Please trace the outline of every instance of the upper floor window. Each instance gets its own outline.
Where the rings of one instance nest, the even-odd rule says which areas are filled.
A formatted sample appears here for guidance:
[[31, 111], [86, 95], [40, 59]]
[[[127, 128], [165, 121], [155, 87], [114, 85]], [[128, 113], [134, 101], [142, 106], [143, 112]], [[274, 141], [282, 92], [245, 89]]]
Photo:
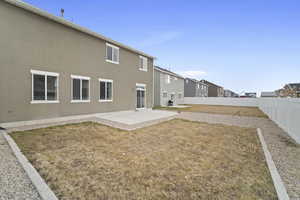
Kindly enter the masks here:
[[89, 77], [85, 77], [81, 76], [71, 75], [72, 81], [72, 101], [70, 102], [90, 102], [90, 79]]
[[31, 103], [59, 103], [58, 98], [58, 79], [59, 75], [58, 73], [39, 71], [35, 70], [31, 70], [32, 78], [32, 99]]
[[139, 69], [143, 71], [147, 71], [148, 65], [148, 59], [147, 58], [143, 56], [139, 56]]
[[113, 97], [113, 80], [101, 79], [99, 79], [100, 85], [100, 96], [99, 101], [101, 102], [105, 102], [112, 101]]
[[186, 83], [188, 83], [189, 82], [186, 78]]
[[117, 47], [113, 45], [106, 43], [106, 61], [109, 62], [117, 64], [119, 64], [119, 47]]
[[166, 80], [165, 80], [168, 85], [171, 81], [171, 76], [169, 75], [167, 75], [165, 76]]
[[167, 92], [163, 92], [163, 98], [167, 98], [168, 96]]

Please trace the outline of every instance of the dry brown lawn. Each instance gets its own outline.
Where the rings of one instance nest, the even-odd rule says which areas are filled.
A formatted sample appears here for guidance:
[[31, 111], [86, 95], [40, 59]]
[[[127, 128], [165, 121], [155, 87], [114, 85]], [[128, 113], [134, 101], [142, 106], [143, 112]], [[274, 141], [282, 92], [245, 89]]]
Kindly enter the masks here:
[[239, 116], [258, 117], [260, 117], [267, 118], [267, 117], [259, 108], [255, 107], [250, 107], [230, 106], [210, 105], [196, 104], [192, 104], [194, 105], [186, 105], [191, 107], [184, 108], [180, 108], [162, 107], [157, 107], [153, 109], [156, 109], [171, 110], [187, 112], [199, 112], [215, 114], [221, 114]]
[[151, 199], [155, 200], [168, 199], [226, 199], [230, 200], [237, 199], [249, 200], [258, 199], [272, 200], [277, 198], [258, 138], [255, 129], [209, 124], [176, 119], [129, 132], [90, 122], [39, 129], [29, 131], [10, 133], [24, 153], [61, 200], [141, 199]]

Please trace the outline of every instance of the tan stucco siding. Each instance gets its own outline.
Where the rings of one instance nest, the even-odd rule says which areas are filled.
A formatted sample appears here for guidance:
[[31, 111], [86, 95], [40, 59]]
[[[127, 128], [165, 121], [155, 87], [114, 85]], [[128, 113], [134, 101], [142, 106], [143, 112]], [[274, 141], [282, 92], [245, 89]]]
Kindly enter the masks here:
[[[0, 2], [0, 68], [0, 92], [1, 96], [0, 103], [0, 122], [4, 122], [48, 118], [61, 116], [92, 113], [134, 109], [136, 105], [136, 83], [143, 83], [147, 85], [147, 107], [152, 107], [153, 73], [153, 60], [149, 58], [148, 69], [147, 73], [138, 69], [139, 63], [139, 55], [128, 50], [120, 48], [120, 64], [107, 63], [105, 59], [106, 49], [105, 41], [72, 29], [3, 2]], [[59, 73], [59, 104], [31, 104], [31, 69], [36, 70], [54, 72]], [[91, 103], [71, 103], [71, 74], [83, 76], [87, 76], [91, 78], [90, 85]], [[114, 80], [113, 89], [113, 102], [99, 103], [99, 78], [110, 79]]]

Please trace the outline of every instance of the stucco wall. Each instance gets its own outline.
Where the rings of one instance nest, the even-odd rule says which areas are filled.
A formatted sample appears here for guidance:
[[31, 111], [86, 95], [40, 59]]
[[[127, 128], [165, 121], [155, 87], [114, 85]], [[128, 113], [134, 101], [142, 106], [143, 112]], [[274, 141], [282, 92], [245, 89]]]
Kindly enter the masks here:
[[156, 70], [154, 70], [154, 106], [160, 106], [160, 101], [161, 97], [160, 90], [160, 72]]
[[[47, 118], [71, 115], [113, 111], [135, 109], [136, 105], [136, 83], [142, 83], [147, 85], [147, 107], [152, 107], [153, 79], [153, 60], [149, 58], [148, 68], [148, 72], [138, 70], [139, 64], [139, 55], [128, 50], [120, 48], [120, 64], [116, 65], [105, 61], [106, 48], [105, 41], [72, 29], [1, 1], [0, 6], [0, 50], [0, 92], [1, 96], [0, 105], [0, 122], [6, 122]], [[31, 69], [35, 70], [55, 72], [60, 74], [59, 79], [59, 99], [60, 103], [54, 104], [31, 104]], [[91, 103], [71, 103], [71, 74], [83, 76], [87, 76], [91, 78], [90, 85]], [[99, 98], [99, 85], [98, 78], [113, 79], [113, 102], [102, 103], [98, 102]]]
[[196, 84], [195, 82], [188, 79], [185, 79], [184, 84], [184, 96], [187, 97], [195, 97], [196, 95]]
[[[170, 83], [167, 83], [166, 80], [166, 76], [167, 74], [160, 72], [159, 71], [160, 85], [160, 104], [161, 106], [165, 106], [168, 105], [168, 101], [171, 100], [171, 94], [174, 94], [174, 104], [182, 104], [184, 100], [184, 79], [178, 78], [175, 80], [172, 78]], [[167, 92], [167, 97], [163, 97], [163, 92]], [[178, 94], [181, 93], [181, 99], [179, 99]]]

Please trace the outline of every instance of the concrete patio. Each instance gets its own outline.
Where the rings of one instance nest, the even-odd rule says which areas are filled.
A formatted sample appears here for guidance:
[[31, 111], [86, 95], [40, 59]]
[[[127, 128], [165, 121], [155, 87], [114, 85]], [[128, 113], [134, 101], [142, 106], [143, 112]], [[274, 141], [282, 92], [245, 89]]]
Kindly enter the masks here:
[[146, 110], [130, 111], [126, 111], [116, 112], [106, 113], [96, 114], [95, 117], [111, 121], [128, 125], [133, 125], [147, 122], [160, 119], [167, 118], [177, 115], [177, 113], [168, 111], [155, 110], [149, 109], [144, 109]]

